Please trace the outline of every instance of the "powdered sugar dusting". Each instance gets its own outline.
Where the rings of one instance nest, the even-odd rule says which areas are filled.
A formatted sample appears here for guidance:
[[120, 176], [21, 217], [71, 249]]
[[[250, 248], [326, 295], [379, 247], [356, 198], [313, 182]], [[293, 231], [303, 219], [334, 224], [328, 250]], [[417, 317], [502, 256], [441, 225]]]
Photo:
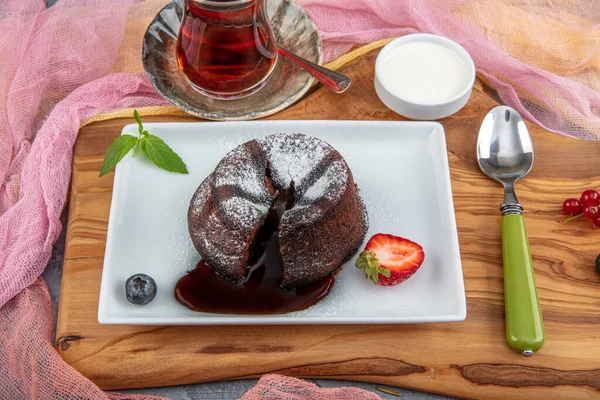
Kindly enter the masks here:
[[242, 226], [248, 228], [254, 226], [256, 222], [262, 220], [268, 212], [268, 206], [260, 205], [243, 198], [235, 196], [226, 200], [219, 205], [218, 212], [221, 213], [225, 213], [229, 215], [236, 215], [236, 221]]
[[[242, 241], [238, 240], [232, 235], [227, 242], [227, 246], [225, 248], [213, 241], [214, 238], [210, 235], [211, 229], [201, 229], [197, 231], [198, 237], [201, 241], [204, 252], [211, 255], [211, 260], [216, 262], [221, 265], [225, 265], [230, 266], [235, 265], [240, 262], [244, 244]], [[211, 228], [221, 226], [221, 222], [216, 213], [217, 212], [212, 212], [208, 217], [206, 221], [207, 226]], [[202, 258], [206, 258], [204, 254]]]
[[224, 253], [221, 248], [214, 245], [210, 240], [210, 239], [206, 233], [203, 233], [199, 236], [202, 241], [203, 246], [205, 251], [211, 254], [213, 258], [218, 259], [220, 264], [221, 263], [224, 265], [230, 264], [233, 265], [239, 260], [239, 256]]
[[323, 208], [314, 206], [309, 204], [302, 205], [298, 204], [291, 209], [285, 212], [282, 218], [282, 224], [284, 220], [286, 223], [292, 220], [295, 225], [300, 225], [310, 223], [320, 218], [324, 215], [325, 211]]
[[293, 180], [297, 188], [301, 186], [304, 180], [319, 164], [327, 155], [334, 151], [327, 143], [316, 138], [300, 134], [278, 134], [268, 136], [258, 140], [266, 151], [272, 175], [272, 180], [284, 188], [288, 188]]
[[348, 168], [343, 160], [337, 160], [332, 163], [323, 175], [306, 190], [299, 204], [304, 204], [306, 200], [312, 201], [313, 200], [324, 197], [331, 200], [339, 197], [343, 192], [346, 187], [345, 183], [348, 179]]
[[[242, 144], [226, 155], [198, 193], [190, 211], [193, 216], [203, 213], [202, 204], [214, 201], [214, 208], [208, 216], [202, 217], [199, 226], [201, 233], [190, 232], [193, 238], [196, 233], [198, 241], [193, 239], [203, 256], [216, 271], [234, 276], [247, 260], [243, 258], [248, 245], [253, 242], [255, 232], [263, 222], [277, 193], [270, 193], [265, 177], [269, 178], [275, 191], [288, 190], [294, 182], [294, 205], [283, 213], [281, 225], [292, 229], [297, 225], [312, 224], [336, 206], [348, 187], [351, 174], [346, 163], [338, 152], [327, 143], [317, 138], [296, 133], [271, 135]], [[296, 265], [306, 266], [295, 269], [296, 281], [310, 280], [308, 274], [317, 269], [335, 269], [337, 265], [324, 265], [320, 256], [307, 251], [297, 256]]]
[[208, 199], [210, 192], [211, 187], [211, 183], [213, 179], [213, 175], [211, 174], [201, 184], [192, 198], [190, 206], [192, 213], [199, 213], [202, 207]]
[[215, 173], [214, 187], [227, 186], [233, 186], [240, 189], [243, 192], [256, 199], [266, 202], [270, 202], [270, 196], [264, 182], [264, 169], [257, 166], [247, 146], [241, 145], [230, 152], [223, 158], [228, 162], [220, 162]]

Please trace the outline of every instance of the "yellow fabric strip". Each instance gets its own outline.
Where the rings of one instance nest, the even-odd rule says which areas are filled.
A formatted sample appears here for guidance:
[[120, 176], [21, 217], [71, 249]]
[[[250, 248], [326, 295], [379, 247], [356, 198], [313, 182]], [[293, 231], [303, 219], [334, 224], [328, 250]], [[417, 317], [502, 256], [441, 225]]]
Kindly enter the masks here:
[[[371, 51], [382, 47], [395, 38], [389, 38], [373, 42], [355, 49], [341, 56], [335, 60], [324, 66], [330, 69], [337, 70], [351, 61]], [[174, 106], [155, 106], [151, 107], [144, 107], [136, 108], [141, 116], [188, 116], [190, 115]], [[99, 114], [83, 122], [80, 127], [83, 127], [94, 122], [103, 121], [120, 118], [131, 118], [133, 113], [133, 109], [125, 109], [115, 112], [107, 113], [103, 114]]]
[[353, 60], [368, 53], [373, 50], [380, 48], [384, 46], [395, 38], [395, 37], [384, 39], [367, 44], [353, 50], [341, 56], [335, 60], [324, 66], [330, 69], [336, 70]]
[[[136, 108], [141, 116], [176, 116], [178, 115], [183, 116], [191, 116], [174, 106], [152, 106], [150, 107], [140, 107]], [[133, 109], [124, 109], [119, 111], [109, 113], [99, 114], [83, 122], [80, 127], [82, 127], [95, 122], [121, 118], [132, 118], [133, 114]]]

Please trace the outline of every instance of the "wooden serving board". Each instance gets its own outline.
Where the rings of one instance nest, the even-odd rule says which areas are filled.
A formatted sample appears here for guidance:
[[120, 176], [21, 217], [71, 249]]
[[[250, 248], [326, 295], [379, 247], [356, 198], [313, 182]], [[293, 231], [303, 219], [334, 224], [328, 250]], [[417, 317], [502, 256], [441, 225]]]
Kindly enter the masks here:
[[[524, 206], [547, 337], [545, 347], [531, 359], [512, 352], [505, 344], [500, 219], [501, 187], [480, 173], [474, 151], [479, 126], [486, 112], [497, 104], [493, 95], [479, 80], [467, 108], [442, 121], [446, 134], [467, 298], [467, 320], [460, 323], [395, 325], [224, 326], [170, 327], [98, 325], [97, 307], [113, 179], [112, 174], [97, 178], [105, 149], [131, 119], [110, 120], [83, 127], [75, 147], [65, 259], [57, 331], [57, 349], [67, 362], [104, 389], [159, 386], [259, 376], [273, 372], [303, 377], [342, 378], [381, 383], [470, 398], [600, 398], [600, 276], [594, 270], [594, 259], [600, 251], [600, 234], [587, 220], [564, 224], [560, 205], [565, 198], [576, 196], [586, 187], [600, 188], [600, 143], [565, 138], [529, 124], [535, 148], [535, 166], [528, 177], [516, 185], [519, 198]], [[321, 87], [292, 107], [276, 115], [273, 119], [335, 119], [396, 120], [401, 118], [386, 108], [378, 99], [372, 86], [375, 51], [343, 67], [353, 80], [353, 87], [344, 95], [336, 95]], [[149, 121], [195, 121], [191, 118], [145, 118]]]

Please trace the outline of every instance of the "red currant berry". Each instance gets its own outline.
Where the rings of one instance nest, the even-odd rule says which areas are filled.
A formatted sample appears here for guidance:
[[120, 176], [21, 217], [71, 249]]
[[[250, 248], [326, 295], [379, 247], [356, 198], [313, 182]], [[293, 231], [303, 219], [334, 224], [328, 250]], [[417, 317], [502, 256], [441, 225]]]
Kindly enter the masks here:
[[590, 204], [596, 205], [596, 206], [600, 205], [600, 193], [594, 190], [588, 189], [583, 192], [581, 196], [581, 202], [584, 206]]
[[593, 220], [593, 224], [595, 228], [600, 228], [600, 215], [597, 215]]
[[564, 201], [562, 206], [564, 214], [568, 215], [573, 216], [580, 214], [582, 212], [583, 206], [581, 202], [577, 199], [573, 198], [569, 198]]
[[591, 204], [589, 204], [583, 207], [583, 215], [587, 218], [591, 220], [592, 220], [597, 216], [599, 215], [599, 210], [598, 206]]

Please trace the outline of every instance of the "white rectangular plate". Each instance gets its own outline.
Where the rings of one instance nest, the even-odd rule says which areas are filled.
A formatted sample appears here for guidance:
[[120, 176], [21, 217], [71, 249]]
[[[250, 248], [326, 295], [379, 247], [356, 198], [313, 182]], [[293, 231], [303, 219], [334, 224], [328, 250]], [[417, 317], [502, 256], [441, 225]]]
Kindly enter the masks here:
[[[129, 153], [116, 168], [97, 320], [103, 324], [179, 325], [214, 324], [408, 323], [459, 321], [466, 318], [466, 304], [443, 126], [431, 122], [291, 121], [260, 121], [256, 122], [146, 123], [145, 129], [166, 141], [187, 163], [189, 175], [170, 173], [155, 167], [142, 154], [133, 158]], [[190, 199], [197, 187], [227, 152], [245, 141], [277, 132], [299, 132], [322, 138], [338, 150], [349, 164], [367, 209], [370, 224], [367, 239], [376, 233], [388, 233], [408, 238], [422, 245], [425, 253], [425, 262], [412, 277], [398, 286], [381, 288], [366, 280], [362, 272], [354, 267], [356, 256], [338, 274], [332, 291], [325, 299], [306, 310], [281, 315], [233, 315], [193, 312], [174, 299], [174, 287], [179, 278], [196, 265], [200, 258], [189, 239], [186, 216]], [[129, 276], [141, 272], [151, 276], [157, 281], [158, 293], [153, 302], [144, 306], [131, 305], [125, 298], [124, 283]], [[137, 126], [127, 125], [122, 133], [137, 135]]]

